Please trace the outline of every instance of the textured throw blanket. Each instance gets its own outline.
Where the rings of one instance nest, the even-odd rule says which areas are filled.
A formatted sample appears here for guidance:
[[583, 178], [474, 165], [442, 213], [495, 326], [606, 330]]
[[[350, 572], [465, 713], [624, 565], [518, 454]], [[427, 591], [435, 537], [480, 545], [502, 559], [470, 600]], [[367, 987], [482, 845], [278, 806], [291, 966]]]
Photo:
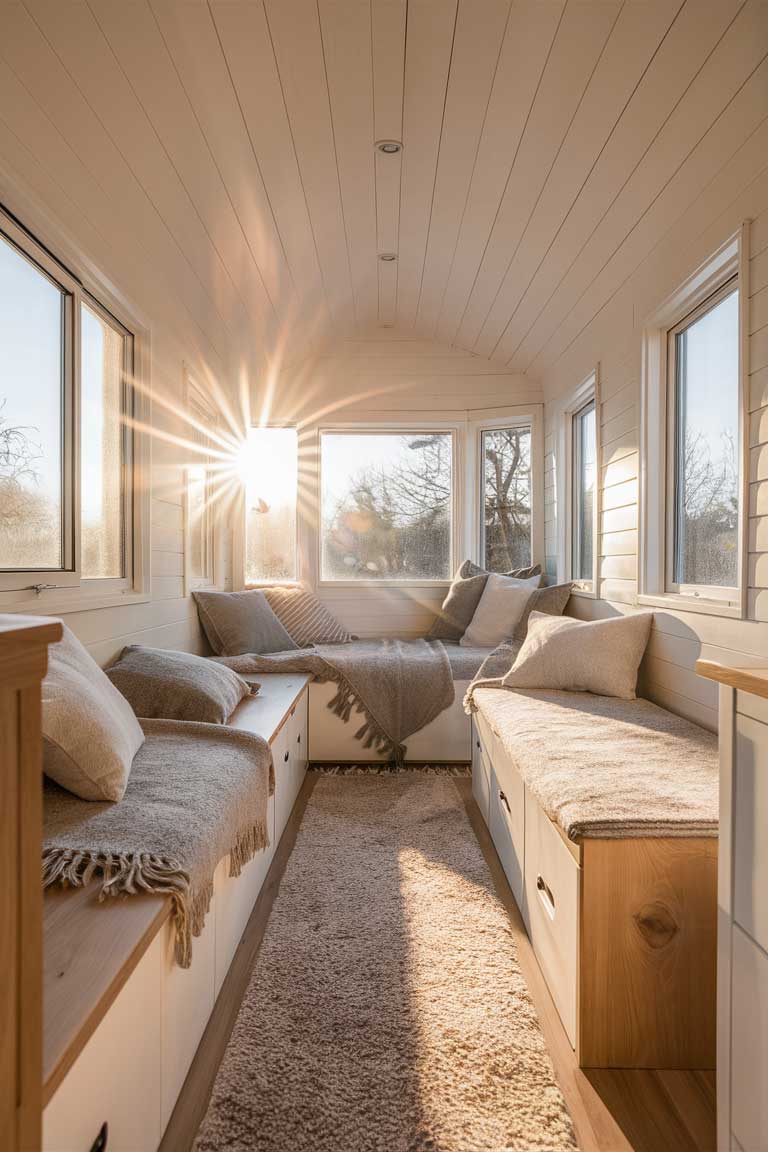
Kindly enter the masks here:
[[98, 875], [102, 881], [100, 897], [145, 892], [171, 896], [176, 933], [175, 956], [181, 968], [191, 964], [192, 937], [201, 933], [213, 893], [213, 875], [219, 861], [229, 853], [231, 876], [236, 876], [255, 853], [268, 846], [267, 807], [274, 780], [270, 745], [258, 735], [217, 725], [185, 721], [142, 720], [146, 741], [134, 758], [126, 793], [119, 803], [95, 803], [82, 800], [47, 780], [44, 794], [43, 887], [58, 883], [82, 886]]
[[401, 764], [405, 755], [404, 742], [452, 704], [454, 691], [451, 669], [445, 649], [439, 641], [383, 639], [331, 645], [319, 645], [311, 649], [272, 654], [214, 658], [243, 674], [295, 672], [311, 674], [320, 682], [334, 681], [339, 689], [328, 705], [336, 714], [348, 722], [354, 708], [364, 716], [364, 722], [354, 735], [368, 748], [372, 747]]
[[552, 820], [557, 822], [570, 839], [585, 837], [713, 837], [718, 835], [719, 760], [716, 736], [643, 698], [632, 701], [587, 693], [550, 690], [521, 690], [484, 686], [479, 681], [472, 685], [467, 697], [470, 706], [484, 718], [522, 778]]

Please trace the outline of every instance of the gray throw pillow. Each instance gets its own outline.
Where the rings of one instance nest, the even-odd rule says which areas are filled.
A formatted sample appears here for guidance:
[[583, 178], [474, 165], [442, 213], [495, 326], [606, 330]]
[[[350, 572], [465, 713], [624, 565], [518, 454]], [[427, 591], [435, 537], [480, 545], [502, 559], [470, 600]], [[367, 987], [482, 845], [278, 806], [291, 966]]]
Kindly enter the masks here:
[[200, 620], [212, 649], [216, 655], [238, 655], [246, 653], [256, 653], [265, 654], [296, 649], [296, 645], [270, 606], [263, 592], [258, 590], [231, 593], [213, 592], [193, 592]]
[[42, 684], [43, 770], [49, 778], [81, 799], [91, 801], [120, 801], [125, 793], [134, 756], [144, 742], [144, 733], [131, 707], [69, 628], [65, 626], [62, 640], [50, 647], [47, 673]]
[[190, 653], [154, 649], [137, 645], [131, 645], [124, 648], [117, 662], [106, 670], [106, 675], [127, 700], [138, 717], [193, 721], [221, 724], [227, 721], [241, 701], [251, 694], [251, 685], [230, 668]]
[[[460, 640], [473, 618], [475, 611], [482, 596], [489, 573], [467, 559], [459, 569], [450, 587], [439, 614], [428, 634], [428, 639], [451, 640]], [[536, 565], [507, 572], [501, 574], [523, 580], [541, 573], [541, 565]]]
[[560, 585], [554, 585], [538, 589], [530, 597], [512, 635], [515, 641], [521, 643], [525, 640], [528, 627], [528, 620], [531, 612], [543, 613], [548, 615], [559, 616], [563, 614], [571, 593], [572, 586], [571, 581]]

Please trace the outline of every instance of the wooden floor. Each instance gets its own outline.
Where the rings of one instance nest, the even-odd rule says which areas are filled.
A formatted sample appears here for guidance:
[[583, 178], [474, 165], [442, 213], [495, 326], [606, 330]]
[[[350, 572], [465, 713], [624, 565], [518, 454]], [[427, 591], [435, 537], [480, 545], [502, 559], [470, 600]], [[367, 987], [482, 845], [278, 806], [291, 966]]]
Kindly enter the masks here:
[[[613, 1070], [582, 1071], [578, 1065], [534, 956], [518, 910], [487, 829], [473, 797], [470, 778], [454, 778], [488, 864], [499, 895], [510, 916], [522, 970], [532, 994], [560, 1086], [570, 1110], [582, 1152], [715, 1152], [715, 1084], [712, 1072]], [[161, 1152], [187, 1152], [206, 1110], [212, 1086], [252, 970], [287, 860], [290, 856], [305, 807], [318, 777], [309, 772], [278, 849], [161, 1144]]]

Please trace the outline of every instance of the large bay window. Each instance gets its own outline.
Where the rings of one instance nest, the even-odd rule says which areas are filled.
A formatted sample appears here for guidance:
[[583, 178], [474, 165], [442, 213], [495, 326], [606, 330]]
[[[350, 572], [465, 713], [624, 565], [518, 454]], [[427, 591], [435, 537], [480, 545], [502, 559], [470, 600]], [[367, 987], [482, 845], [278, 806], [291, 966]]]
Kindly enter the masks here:
[[322, 581], [450, 581], [453, 569], [454, 473], [455, 435], [451, 430], [402, 431], [378, 429], [374, 430], [322, 431], [320, 436], [321, 505], [320, 528], [320, 575]]
[[123, 594], [139, 588], [134, 558], [134, 336], [71, 275], [12, 221], [3, 217], [0, 235], [0, 590], [4, 606], [62, 611], [81, 602], [83, 596]]

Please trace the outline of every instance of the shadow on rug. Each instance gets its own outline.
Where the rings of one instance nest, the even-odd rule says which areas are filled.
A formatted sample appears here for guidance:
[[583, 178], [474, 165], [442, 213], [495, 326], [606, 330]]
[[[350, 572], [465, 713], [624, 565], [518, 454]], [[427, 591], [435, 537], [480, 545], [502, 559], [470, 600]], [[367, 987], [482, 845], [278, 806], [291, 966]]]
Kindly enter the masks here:
[[382, 775], [321, 776], [312, 791], [195, 1147], [204, 1152], [514, 1152], [576, 1149], [572, 1126], [517, 959], [509, 922], [452, 779], [432, 773], [408, 772]]

